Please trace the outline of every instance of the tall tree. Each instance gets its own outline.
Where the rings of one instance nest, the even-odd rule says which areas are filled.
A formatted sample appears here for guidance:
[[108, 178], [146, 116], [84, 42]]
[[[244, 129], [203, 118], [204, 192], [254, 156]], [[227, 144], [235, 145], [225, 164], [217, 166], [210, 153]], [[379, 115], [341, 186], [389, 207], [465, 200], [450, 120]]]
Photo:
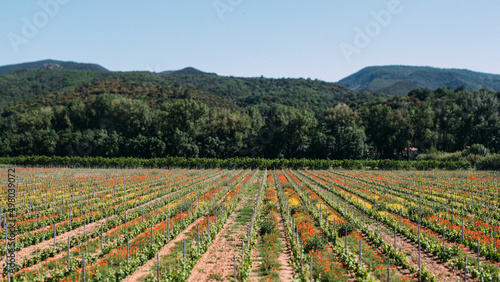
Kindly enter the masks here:
[[336, 107], [328, 109], [325, 113], [320, 126], [321, 133], [316, 136], [315, 145], [319, 148], [313, 148], [315, 157], [320, 158], [346, 159], [347, 158], [362, 158], [367, 148], [366, 143], [366, 136], [362, 128], [359, 127], [360, 122], [360, 118], [358, 114], [345, 104], [339, 103]]
[[391, 153], [391, 149], [389, 143], [389, 139], [391, 134], [390, 125], [390, 118], [392, 114], [393, 110], [389, 106], [377, 104], [365, 109], [363, 116], [365, 126], [365, 130], [366, 134], [374, 147], [375, 147], [377, 155], [383, 157], [388, 157]]
[[200, 150], [196, 140], [198, 136], [202, 134], [203, 130], [208, 118], [209, 109], [205, 104], [189, 99], [185, 100], [180, 100], [168, 105], [167, 104], [165, 118], [168, 120], [166, 137], [168, 141], [167, 152], [173, 156], [198, 157]]
[[318, 122], [313, 113], [305, 110], [299, 110], [291, 107], [279, 105], [273, 105], [267, 118], [266, 125], [263, 129], [267, 132], [267, 144], [264, 144], [264, 155], [271, 158], [289, 158], [304, 157], [310, 145], [313, 134]]

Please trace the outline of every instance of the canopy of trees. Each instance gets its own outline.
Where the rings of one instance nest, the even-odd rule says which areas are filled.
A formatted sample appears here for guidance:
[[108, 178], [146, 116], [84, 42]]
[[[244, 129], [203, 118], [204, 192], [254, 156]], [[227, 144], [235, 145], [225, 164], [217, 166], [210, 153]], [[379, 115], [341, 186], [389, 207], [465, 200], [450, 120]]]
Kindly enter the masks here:
[[441, 88], [434, 91], [423, 89], [414, 90], [406, 97], [371, 103], [357, 109], [341, 103], [329, 108], [319, 116], [310, 111], [280, 104], [270, 104], [265, 112], [260, 111], [258, 105], [245, 108], [208, 107], [205, 103], [188, 98], [164, 101], [161, 105], [142, 99], [134, 99], [115, 94], [94, 94], [86, 96], [85, 100], [76, 98], [63, 105], [47, 106], [21, 111], [13, 107], [2, 107], [0, 121], [0, 156], [37, 155], [121, 157], [125, 156], [149, 158], [169, 156], [225, 158], [243, 156], [273, 158], [323, 158], [336, 159], [351, 158], [360, 159], [368, 157], [403, 158], [407, 147], [416, 147], [421, 151], [436, 149], [444, 151], [458, 151], [480, 143], [491, 152], [500, 152], [500, 94], [489, 90], [467, 91], [461, 88], [454, 89]]

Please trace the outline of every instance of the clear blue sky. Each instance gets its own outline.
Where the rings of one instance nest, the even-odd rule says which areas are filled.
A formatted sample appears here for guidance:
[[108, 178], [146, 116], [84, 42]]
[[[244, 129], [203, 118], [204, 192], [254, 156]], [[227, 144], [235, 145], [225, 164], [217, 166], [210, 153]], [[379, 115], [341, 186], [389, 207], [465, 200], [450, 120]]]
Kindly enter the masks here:
[[[114, 71], [144, 70], [157, 71], [180, 69], [189, 66], [223, 75], [248, 76], [316, 78], [334, 82], [367, 66], [396, 64], [432, 66], [446, 68], [465, 68], [480, 72], [500, 73], [500, 0], [471, 1], [467, 0], [317, 0], [313, 1], [257, 0], [151, 0], [141, 1], [119, 0], [0, 0], [0, 65], [5, 65], [50, 58], [60, 60], [96, 63]], [[379, 20], [372, 12], [382, 12]]]

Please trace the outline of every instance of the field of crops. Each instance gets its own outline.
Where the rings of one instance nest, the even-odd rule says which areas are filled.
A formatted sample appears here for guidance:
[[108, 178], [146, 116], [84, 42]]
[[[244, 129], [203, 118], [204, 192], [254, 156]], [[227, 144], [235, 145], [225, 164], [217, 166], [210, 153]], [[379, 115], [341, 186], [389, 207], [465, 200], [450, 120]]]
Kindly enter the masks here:
[[290, 281], [388, 281], [483, 281], [499, 281], [500, 243], [500, 217], [499, 196], [500, 176], [499, 172], [450, 171], [293, 170], [199, 169], [93, 169], [71, 168], [18, 168], [14, 170], [2, 169], [0, 263], [3, 268], [3, 279], [13, 281]]

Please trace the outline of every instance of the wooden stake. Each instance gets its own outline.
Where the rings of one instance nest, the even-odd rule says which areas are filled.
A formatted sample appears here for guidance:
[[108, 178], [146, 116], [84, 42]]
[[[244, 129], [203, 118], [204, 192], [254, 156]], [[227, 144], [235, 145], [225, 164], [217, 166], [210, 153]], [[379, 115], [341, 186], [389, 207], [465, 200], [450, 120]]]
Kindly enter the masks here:
[[467, 281], [467, 258], [465, 255], [464, 261], [465, 259], [464, 268], [464, 281]]
[[153, 248], [154, 239], [153, 232], [153, 225], [151, 225], [151, 241], [150, 239], [151, 243], [151, 248]]
[[362, 241], [360, 238], [359, 243], [359, 263], [361, 267], [362, 264], [362, 243], [361, 245]]
[[82, 256], [82, 261], [83, 277], [83, 281], [85, 282], [86, 280], [85, 265], [85, 258], [83, 253]]
[[493, 232], [494, 246], [494, 250], [496, 254], [496, 228], [497, 227], [493, 226]]
[[102, 254], [103, 251], [103, 224], [101, 224], [101, 228], [100, 241], [100, 248]]
[[44, 240], [45, 226], [45, 213], [43, 216], [42, 232], [42, 241]]
[[479, 268], [480, 262], [480, 251], [479, 238], [477, 241], [477, 262]]
[[236, 261], [236, 257], [234, 254], [234, 281], [236, 282], [237, 280], [237, 266]]
[[396, 228], [396, 224], [394, 227], [394, 247], [396, 251], [397, 249], [397, 237]]
[[53, 226], [54, 238], [54, 252], [56, 252], [56, 233], [55, 222]]
[[310, 281], [313, 281], [313, 258], [311, 254], [310, 261]]
[[387, 282], [390, 282], [390, 259], [388, 259], [387, 272], [387, 277], [388, 275], [387, 279]]
[[160, 266], [159, 255], [157, 252], [157, 281], [160, 282]]
[[70, 244], [70, 240], [71, 236], [69, 236], [68, 239], [68, 261], [67, 266], [69, 272], [70, 270], [70, 261], [71, 255]]

